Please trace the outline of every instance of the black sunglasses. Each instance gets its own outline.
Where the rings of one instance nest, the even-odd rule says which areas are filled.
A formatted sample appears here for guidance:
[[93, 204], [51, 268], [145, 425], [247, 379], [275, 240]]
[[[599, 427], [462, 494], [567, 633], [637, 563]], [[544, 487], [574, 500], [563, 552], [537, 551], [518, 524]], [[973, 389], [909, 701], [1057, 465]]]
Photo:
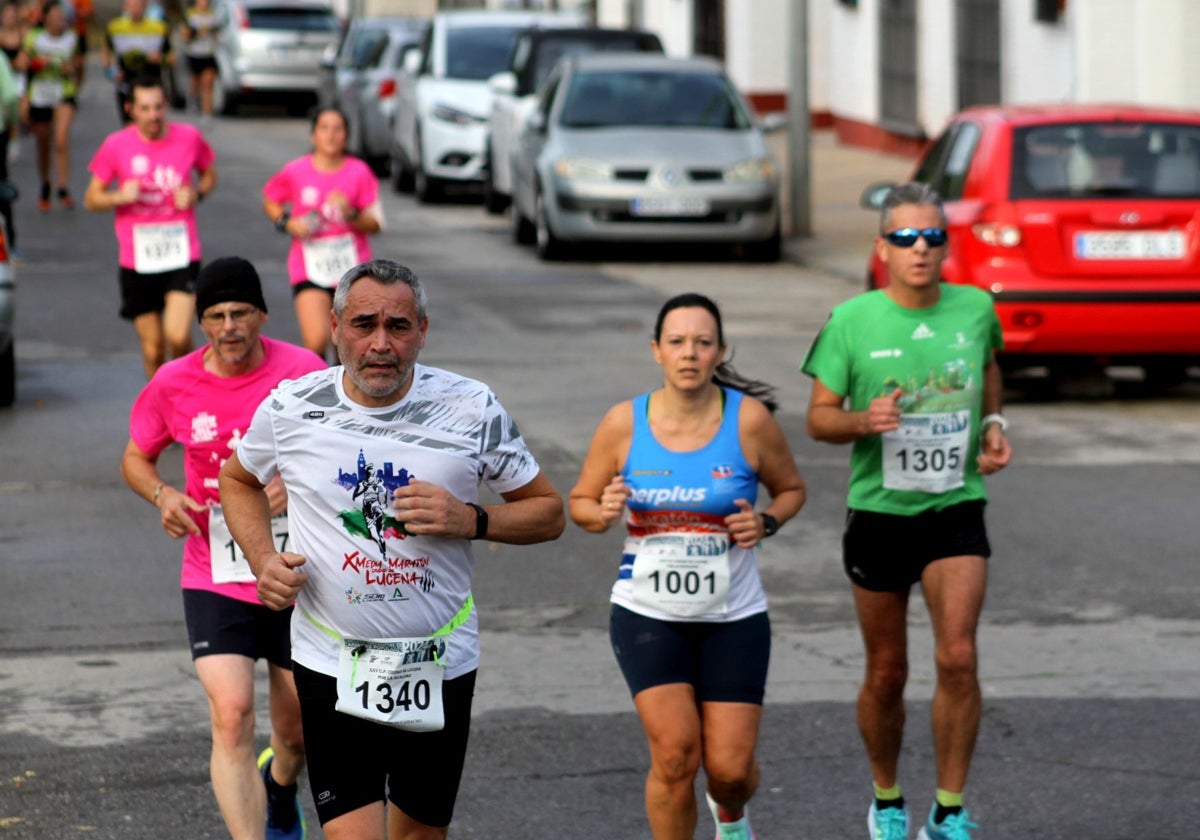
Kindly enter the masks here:
[[948, 235], [946, 230], [942, 228], [917, 229], [913, 228], [903, 228], [882, 235], [892, 245], [903, 248], [913, 247], [919, 238], [924, 238], [928, 246], [935, 248], [944, 245], [947, 241]]

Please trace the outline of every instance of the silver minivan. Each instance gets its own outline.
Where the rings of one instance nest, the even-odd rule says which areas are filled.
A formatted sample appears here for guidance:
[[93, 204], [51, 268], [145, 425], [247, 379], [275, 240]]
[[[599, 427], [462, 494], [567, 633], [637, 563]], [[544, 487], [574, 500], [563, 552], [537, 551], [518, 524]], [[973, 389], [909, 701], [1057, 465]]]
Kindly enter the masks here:
[[318, 81], [318, 69], [326, 50], [337, 42], [341, 33], [340, 23], [328, 3], [317, 0], [221, 0], [216, 5], [222, 18], [216, 57], [219, 72], [214, 87], [214, 111], [230, 114], [241, 100], [263, 95], [292, 97], [292, 103], [309, 107], [315, 99]]

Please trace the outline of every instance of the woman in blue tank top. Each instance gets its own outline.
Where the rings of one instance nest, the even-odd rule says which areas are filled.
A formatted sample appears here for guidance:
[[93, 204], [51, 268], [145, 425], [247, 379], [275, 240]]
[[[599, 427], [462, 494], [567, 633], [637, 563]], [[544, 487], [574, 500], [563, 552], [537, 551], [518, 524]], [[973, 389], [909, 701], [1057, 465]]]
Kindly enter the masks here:
[[[572, 520], [587, 531], [601, 533], [623, 520], [627, 535], [613, 592], [610, 631], [613, 647], [647, 736], [652, 760], [645, 791], [649, 822], [655, 840], [692, 839], [697, 823], [694, 780], [702, 765], [706, 775], [708, 805], [716, 821], [718, 840], [753, 840], [746, 807], [760, 780], [755, 754], [770, 648], [770, 628], [757, 563], [757, 545], [801, 509], [806, 494], [789, 445], [774, 416], [771, 387], [742, 378], [728, 365], [719, 309], [709, 298], [689, 292], [667, 300], [658, 314], [651, 349], [665, 376], [662, 388], [612, 407], [600, 423], [569, 501]], [[771, 499], [760, 511], [755, 509], [760, 482]]]

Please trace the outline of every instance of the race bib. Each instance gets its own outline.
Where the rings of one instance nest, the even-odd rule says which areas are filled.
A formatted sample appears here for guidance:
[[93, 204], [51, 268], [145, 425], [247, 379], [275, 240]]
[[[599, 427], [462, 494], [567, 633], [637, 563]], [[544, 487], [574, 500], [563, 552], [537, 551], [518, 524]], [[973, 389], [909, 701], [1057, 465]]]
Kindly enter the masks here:
[[635, 557], [632, 572], [633, 598], [640, 604], [675, 616], [686, 617], [708, 614], [721, 614], [727, 611], [730, 580], [728, 535], [713, 533], [668, 533], [647, 536], [643, 539]]
[[[245, 555], [234, 541], [229, 531], [220, 504], [212, 504], [209, 509], [209, 544], [212, 581], [218, 584], [237, 582], [254, 582], [255, 578]], [[277, 552], [282, 552], [286, 550], [288, 539], [288, 519], [285, 513], [271, 518], [271, 527]]]
[[965, 463], [969, 449], [970, 412], [965, 410], [931, 414], [906, 414], [901, 416], [900, 429], [882, 434], [883, 485], [885, 489], [918, 491], [929, 493], [944, 493], [963, 486]]
[[301, 245], [307, 280], [324, 288], [334, 289], [344, 273], [358, 264], [358, 253], [354, 235], [349, 234], [303, 241]]
[[31, 106], [42, 108], [52, 108], [62, 103], [64, 99], [64, 82], [60, 79], [34, 79], [29, 85], [29, 102]]
[[374, 722], [414, 732], [439, 731], [445, 726], [442, 695], [443, 667], [439, 660], [444, 656], [446, 645], [443, 638], [418, 638], [375, 640], [342, 638], [339, 656], [336, 710]]
[[139, 274], [155, 274], [185, 268], [190, 263], [190, 245], [187, 224], [181, 220], [176, 222], [134, 224], [133, 230], [134, 268]]

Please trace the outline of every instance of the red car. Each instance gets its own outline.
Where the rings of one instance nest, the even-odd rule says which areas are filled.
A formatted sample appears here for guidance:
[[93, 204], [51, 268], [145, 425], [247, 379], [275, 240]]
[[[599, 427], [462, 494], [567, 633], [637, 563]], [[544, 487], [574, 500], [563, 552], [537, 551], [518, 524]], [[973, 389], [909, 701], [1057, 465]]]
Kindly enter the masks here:
[[[1008, 369], [1044, 365], [1057, 368], [1085, 365], [1140, 365], [1149, 379], [1168, 383], [1186, 378], [1188, 365], [1200, 364], [1200, 113], [1151, 107], [1059, 104], [1044, 106], [977, 107], [959, 113], [924, 154], [911, 177], [940, 191], [948, 218], [949, 250], [942, 270], [945, 282], [973, 284], [992, 293], [1005, 338], [1001, 365]], [[863, 205], [878, 209], [890, 184], [875, 184], [863, 194]], [[875, 288], [888, 284], [885, 267], [873, 256], [867, 286]]]

